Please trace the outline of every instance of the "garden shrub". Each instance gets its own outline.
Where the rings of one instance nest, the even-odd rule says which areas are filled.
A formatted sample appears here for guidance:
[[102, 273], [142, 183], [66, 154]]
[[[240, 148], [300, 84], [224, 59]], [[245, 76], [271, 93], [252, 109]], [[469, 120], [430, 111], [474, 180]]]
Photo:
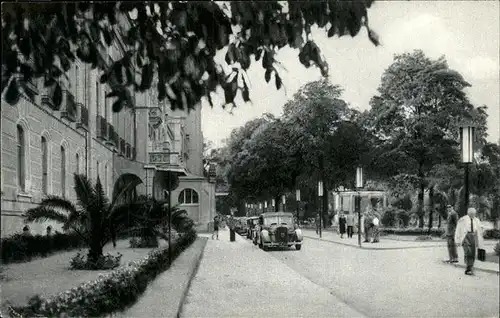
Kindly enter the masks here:
[[500, 242], [497, 242], [497, 243], [494, 248], [494, 251], [497, 256], [500, 256]]
[[500, 230], [498, 229], [489, 229], [484, 231], [483, 236], [486, 239], [500, 239]]
[[398, 219], [403, 226], [406, 227], [408, 226], [411, 218], [410, 213], [405, 210], [400, 209], [397, 214]]
[[395, 208], [393, 207], [389, 207], [387, 208], [386, 208], [382, 215], [381, 224], [387, 227], [393, 227], [397, 225], [397, 212]]
[[427, 241], [432, 240], [432, 236], [428, 235], [421, 235], [417, 237], [416, 240], [419, 241]]
[[18, 262], [29, 261], [35, 257], [46, 257], [55, 252], [79, 248], [83, 247], [85, 243], [77, 233], [56, 233], [50, 236], [44, 235], [38, 235], [28, 236], [21, 234], [17, 234], [1, 239], [1, 255], [3, 264]]
[[120, 262], [123, 255], [118, 252], [116, 257], [108, 253], [102, 256], [95, 262], [91, 261], [87, 259], [87, 254], [81, 253], [83, 252], [78, 252], [70, 261], [70, 268], [73, 270], [104, 270], [113, 269], [120, 266]]
[[[170, 266], [168, 248], [159, 248], [149, 253], [147, 257], [139, 261], [131, 262], [127, 266], [121, 267], [109, 273], [101, 275], [97, 280], [91, 281], [49, 298], [43, 298], [37, 295], [31, 298], [27, 306], [23, 307], [11, 308], [11, 316], [20, 315], [29, 317], [38, 316], [53, 317], [57, 316], [74, 317], [102, 317], [118, 311], [123, 311], [134, 303], [146, 289], [147, 285]], [[197, 236], [195, 231], [186, 233], [172, 244], [172, 261], [195, 241]]]
[[432, 228], [429, 233], [429, 228], [397, 228], [383, 227], [385, 228], [380, 228], [380, 231], [386, 233], [386, 234], [401, 235], [423, 236], [427, 236], [429, 235], [435, 237], [440, 237], [444, 234], [445, 230], [444, 229]]

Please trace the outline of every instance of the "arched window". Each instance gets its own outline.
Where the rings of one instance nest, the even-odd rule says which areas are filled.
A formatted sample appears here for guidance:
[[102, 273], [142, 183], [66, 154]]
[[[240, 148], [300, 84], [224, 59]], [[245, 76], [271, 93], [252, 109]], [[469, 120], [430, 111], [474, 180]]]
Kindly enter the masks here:
[[48, 189], [48, 146], [46, 138], [42, 136], [41, 139], [41, 145], [42, 165], [42, 192], [47, 195]]
[[19, 190], [23, 192], [26, 190], [25, 185], [25, 170], [26, 166], [25, 161], [25, 135], [24, 130], [21, 125], [17, 125], [17, 176], [18, 186]]
[[61, 146], [61, 150], [60, 148], [61, 154], [61, 177], [60, 181], [61, 187], [61, 191], [62, 197], [65, 197], [66, 181], [66, 155], [64, 146]]
[[77, 152], [75, 156], [76, 164], [76, 174], [79, 174], [80, 172], [80, 160], [79, 155]]
[[195, 190], [191, 189], [185, 189], [179, 194], [178, 201], [181, 204], [198, 204], [199, 202], [198, 194]]

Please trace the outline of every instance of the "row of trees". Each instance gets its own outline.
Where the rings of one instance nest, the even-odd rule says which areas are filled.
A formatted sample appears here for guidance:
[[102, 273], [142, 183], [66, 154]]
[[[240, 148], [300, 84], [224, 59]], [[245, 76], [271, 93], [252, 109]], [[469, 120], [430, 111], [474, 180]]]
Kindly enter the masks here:
[[[394, 204], [403, 206], [417, 192], [417, 202], [413, 205], [419, 218], [419, 226], [423, 227], [425, 211], [424, 206], [424, 193], [428, 194], [431, 208], [438, 204], [443, 208], [446, 202], [461, 208], [460, 213], [465, 213], [459, 201], [464, 197], [458, 126], [464, 121], [475, 123], [478, 128], [475, 142], [477, 150], [476, 162], [471, 169], [471, 192], [478, 197], [476, 203], [480, 209], [489, 211], [494, 219], [498, 214], [500, 193], [500, 150], [497, 144], [486, 143], [486, 106], [474, 107], [469, 100], [464, 89], [470, 86], [459, 73], [449, 68], [444, 57], [434, 60], [417, 50], [411, 53], [396, 55], [393, 62], [383, 74], [377, 95], [370, 100], [370, 110], [361, 112], [349, 106], [341, 97], [342, 89], [325, 79], [310, 83], [301, 88], [285, 106], [283, 116], [278, 118], [268, 114], [248, 122], [242, 127], [233, 131], [224, 147], [212, 152], [211, 157], [221, 165], [220, 173], [230, 185], [230, 194], [234, 202], [256, 202], [272, 198], [279, 202], [279, 196], [301, 188], [306, 197], [315, 198], [318, 179], [323, 181], [325, 194], [341, 185], [353, 189], [355, 166], [364, 165], [367, 177], [381, 189], [390, 191]], [[328, 196], [324, 195], [323, 209], [328, 209]], [[428, 219], [432, 225], [432, 208]]]

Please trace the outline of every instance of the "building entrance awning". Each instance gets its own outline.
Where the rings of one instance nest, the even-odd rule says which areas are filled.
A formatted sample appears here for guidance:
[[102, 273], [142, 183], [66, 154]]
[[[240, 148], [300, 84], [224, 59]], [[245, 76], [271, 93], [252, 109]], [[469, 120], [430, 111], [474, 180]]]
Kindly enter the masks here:
[[156, 167], [157, 172], [158, 171], [167, 172], [173, 172], [179, 175], [180, 176], [185, 176], [187, 175], [187, 171], [183, 168], [179, 166], [162, 166], [160, 167]]

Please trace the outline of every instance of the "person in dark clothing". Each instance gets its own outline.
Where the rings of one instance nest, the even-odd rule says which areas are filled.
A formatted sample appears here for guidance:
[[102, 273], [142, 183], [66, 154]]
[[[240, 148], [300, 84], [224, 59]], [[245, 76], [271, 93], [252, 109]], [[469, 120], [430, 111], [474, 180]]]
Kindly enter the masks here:
[[215, 236], [218, 241], [219, 237], [218, 238], [219, 231], [219, 218], [220, 217], [216, 216], [214, 218], [214, 230], [212, 236], [212, 240], [213, 240]]
[[315, 220], [316, 230], [316, 234], [319, 234], [320, 227], [321, 225], [320, 218], [319, 214], [317, 214]]
[[346, 218], [344, 214], [342, 213], [341, 212], [339, 219], [339, 228], [340, 234], [342, 239], [343, 237], [343, 236], [346, 232]]
[[346, 217], [347, 231], [348, 238], [352, 238], [353, 236], [353, 230], [355, 223], [355, 217], [353, 213], [349, 213]]
[[447, 239], [447, 243], [449, 258], [448, 263], [458, 263], [458, 257], [457, 248], [455, 240], [455, 233], [458, 221], [458, 215], [451, 205], [448, 205], [447, 208], [448, 215], [447, 220], [446, 235]]

